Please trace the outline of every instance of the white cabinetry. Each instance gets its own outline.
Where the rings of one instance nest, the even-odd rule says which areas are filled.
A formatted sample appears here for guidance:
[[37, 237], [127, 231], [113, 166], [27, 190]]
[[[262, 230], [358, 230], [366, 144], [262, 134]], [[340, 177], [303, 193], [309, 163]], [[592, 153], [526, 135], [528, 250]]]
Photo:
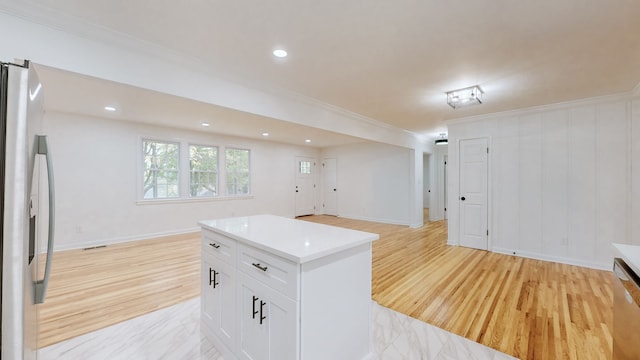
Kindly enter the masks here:
[[202, 264], [202, 282], [201, 301], [202, 319], [210, 331], [230, 345], [235, 341], [236, 331], [236, 321], [235, 317], [236, 297], [235, 291], [236, 273], [234, 266], [220, 260], [203, 249]]
[[298, 332], [297, 313], [297, 303], [271, 288], [239, 271], [238, 276], [239, 289], [238, 293], [240, 307], [238, 313], [240, 319], [239, 338], [239, 358], [256, 360], [279, 359], [296, 359], [298, 350], [296, 338]]
[[235, 315], [236, 309], [236, 271], [233, 263], [235, 252], [235, 242], [229, 239], [221, 238], [213, 233], [206, 233], [203, 237], [202, 247], [201, 300], [201, 313], [202, 325], [207, 328], [202, 331], [213, 334], [231, 347], [235, 343], [237, 335], [236, 327], [237, 323]]
[[368, 356], [370, 351], [371, 265], [371, 243], [378, 235], [267, 215], [249, 217], [203, 221], [202, 286], [202, 327], [204, 335], [228, 358], [267, 360], [361, 359]]

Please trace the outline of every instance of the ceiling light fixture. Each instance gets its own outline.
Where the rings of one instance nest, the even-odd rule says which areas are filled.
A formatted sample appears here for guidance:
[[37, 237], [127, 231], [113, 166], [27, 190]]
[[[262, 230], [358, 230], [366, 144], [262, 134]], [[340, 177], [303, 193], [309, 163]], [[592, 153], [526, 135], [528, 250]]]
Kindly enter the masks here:
[[263, 133], [262, 134], [263, 137], [268, 137], [269, 135], [269, 133], [267, 132], [265, 132]]
[[435, 145], [446, 145], [448, 144], [448, 140], [445, 133], [440, 133], [440, 136], [441, 138], [435, 140]]
[[282, 58], [287, 57], [288, 54], [287, 51], [286, 51], [282, 49], [277, 49], [273, 51], [273, 55], [279, 58]]
[[306, 138], [305, 143], [310, 143], [311, 141], [311, 139], [307, 139]]
[[466, 106], [482, 104], [483, 100], [483, 95], [484, 93], [478, 85], [475, 85], [470, 87], [446, 92], [447, 98], [447, 102], [451, 107], [455, 109]]
[[205, 127], [209, 127], [211, 125], [207, 122], [203, 122], [202, 121], [201, 126]]
[[116, 108], [112, 106], [106, 106], [105, 105], [104, 110], [113, 112], [116, 111]]

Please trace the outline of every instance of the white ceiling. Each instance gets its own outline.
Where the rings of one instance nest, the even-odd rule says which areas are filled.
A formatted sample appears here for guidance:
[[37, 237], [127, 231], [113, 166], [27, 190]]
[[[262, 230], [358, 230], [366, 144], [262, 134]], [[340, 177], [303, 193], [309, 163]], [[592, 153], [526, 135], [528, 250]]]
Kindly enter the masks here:
[[[249, 113], [234, 110], [166, 94], [52, 68], [42, 65], [37, 65], [37, 71], [45, 90], [45, 109], [54, 111], [79, 114], [178, 128], [272, 141], [284, 143], [322, 148], [360, 142], [364, 140], [337, 133], [295, 124]], [[114, 106], [115, 112], [105, 111], [104, 106]], [[210, 125], [203, 128], [202, 123], [206, 123]], [[266, 132], [268, 137], [262, 136]], [[308, 138], [311, 142], [305, 143]]]
[[[284, 89], [422, 135], [434, 136], [445, 128], [445, 121], [450, 119], [631, 91], [640, 81], [640, 0], [550, 0], [528, 1], [498, 0], [450, 1], [432, 0], [233, 0], [184, 0], [179, 2], [163, 0], [21, 0], [27, 7], [14, 6], [11, 12], [46, 23], [48, 15], [53, 26], [65, 27], [50, 14], [70, 16], [95, 30], [96, 26], [149, 42], [203, 63], [221, 77], [257, 87]], [[445, 103], [445, 91], [479, 84], [485, 92], [485, 103], [479, 106], [454, 110]], [[277, 46], [289, 51], [289, 57], [279, 61], [270, 54]], [[185, 111], [191, 106], [188, 102], [174, 99], [165, 101]], [[53, 107], [75, 106], [62, 100]], [[113, 91], [126, 92], [121, 86], [110, 85]], [[172, 122], [169, 115], [161, 122]]]

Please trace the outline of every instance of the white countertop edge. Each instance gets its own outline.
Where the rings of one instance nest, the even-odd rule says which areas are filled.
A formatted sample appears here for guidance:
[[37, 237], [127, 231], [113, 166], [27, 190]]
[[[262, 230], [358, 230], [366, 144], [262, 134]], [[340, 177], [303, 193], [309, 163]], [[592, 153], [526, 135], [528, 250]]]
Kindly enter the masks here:
[[[274, 254], [298, 264], [302, 264], [349, 249], [354, 248], [363, 244], [370, 243], [379, 239], [379, 234], [363, 232], [364, 231], [342, 228], [346, 230], [355, 231], [368, 235], [357, 241], [353, 241], [347, 244], [346, 244], [321, 251], [317, 251], [312, 254], [302, 257], [291, 254], [252, 240], [242, 237], [236, 235], [206, 224], [206, 220], [197, 222], [201, 227], [233, 239], [242, 243], [247, 244], [260, 249]], [[310, 224], [314, 224], [335, 227], [335, 226], [310, 222]]]
[[636, 274], [640, 276], [640, 246], [624, 244], [612, 243], [615, 252], [614, 257], [621, 257], [625, 262]]
[[302, 264], [349, 249], [354, 248], [363, 244], [366, 244], [379, 239], [379, 236], [373, 236], [370, 238], [366, 238], [356, 242], [352, 242], [343, 246], [330, 248], [324, 251], [319, 251], [307, 256], [301, 257], [282, 251], [259, 242], [257, 242], [222, 231], [219, 229], [206, 226], [202, 226], [207, 229], [234, 239], [240, 242], [274, 254], [298, 264]]

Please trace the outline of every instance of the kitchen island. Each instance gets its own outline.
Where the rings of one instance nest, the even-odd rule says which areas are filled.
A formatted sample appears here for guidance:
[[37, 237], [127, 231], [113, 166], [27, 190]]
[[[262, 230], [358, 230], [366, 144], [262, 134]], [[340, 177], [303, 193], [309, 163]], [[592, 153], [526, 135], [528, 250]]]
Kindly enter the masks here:
[[612, 333], [613, 343], [613, 360], [640, 359], [640, 347], [637, 346], [640, 341], [640, 334], [637, 330], [637, 325], [640, 320], [640, 246], [621, 244], [613, 244], [614, 250], [613, 279], [613, 329]]
[[270, 215], [252, 216], [200, 221], [202, 229], [202, 279], [201, 320], [203, 333], [227, 358], [252, 359], [299, 359], [303, 360], [324, 359], [362, 359], [370, 356], [371, 306], [371, 243], [380, 237], [375, 234]]
[[622, 258], [625, 262], [636, 274], [640, 274], [640, 246], [634, 245], [623, 244], [613, 243], [614, 252], [614, 256]]

